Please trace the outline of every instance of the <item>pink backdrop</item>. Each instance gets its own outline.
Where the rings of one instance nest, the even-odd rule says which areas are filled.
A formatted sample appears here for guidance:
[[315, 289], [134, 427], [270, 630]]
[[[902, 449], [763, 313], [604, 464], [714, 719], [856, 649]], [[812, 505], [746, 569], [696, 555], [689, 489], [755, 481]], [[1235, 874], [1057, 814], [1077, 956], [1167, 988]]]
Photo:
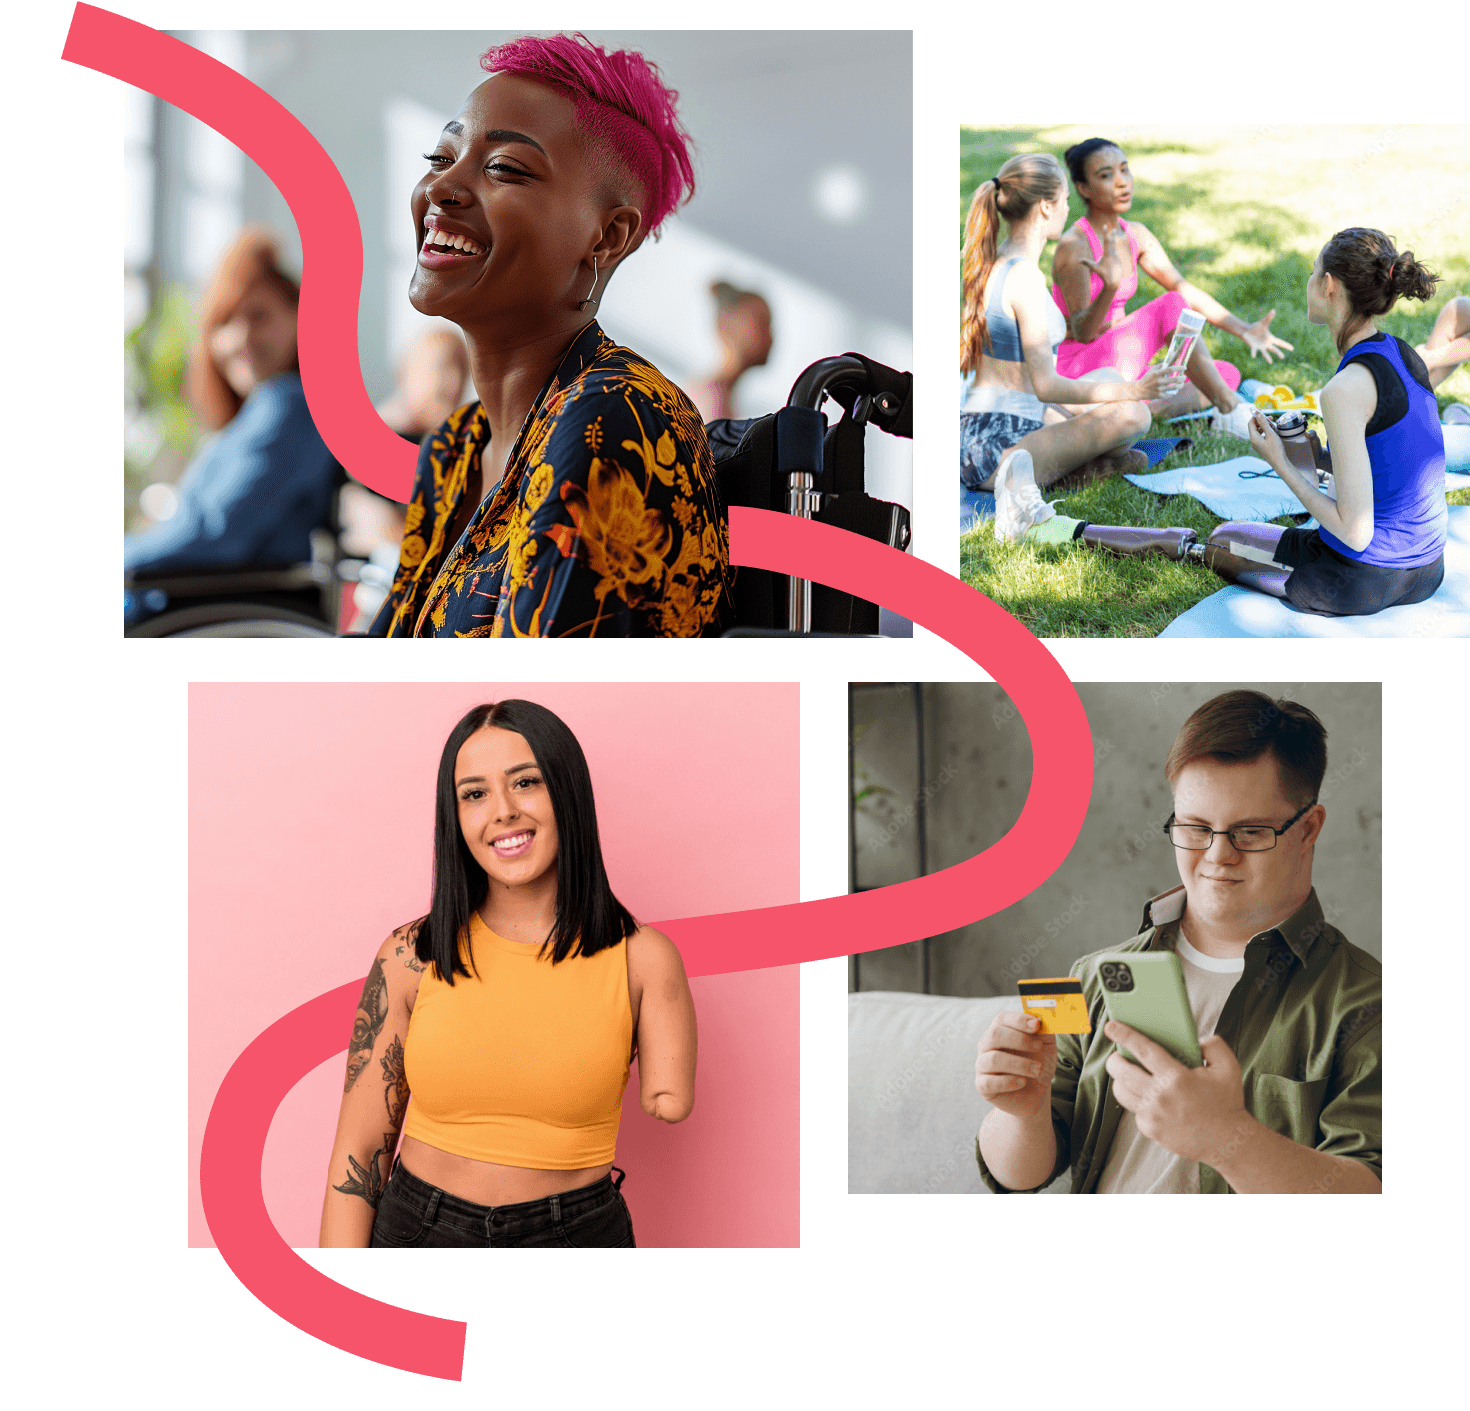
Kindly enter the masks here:
[[[199, 1148], [210, 1105], [228, 1065], [259, 1032], [294, 1006], [365, 973], [388, 931], [427, 910], [430, 883], [434, 784], [439, 752], [456, 719], [479, 702], [521, 696], [556, 710], [576, 733], [590, 762], [606, 864], [616, 893], [642, 922], [799, 901], [799, 688], [793, 684], [193, 684], [190, 688], [189, 1244], [212, 1245], [197, 1189]], [[799, 969], [782, 968], [692, 980], [700, 1033], [696, 1108], [687, 1122], [669, 1128], [646, 1117], [638, 1106], [636, 1070], [624, 1106], [617, 1157], [640, 1245], [773, 1246], [798, 1244]], [[266, 1203], [282, 1235], [295, 1247], [315, 1247], [349, 1034], [344, 1028], [342, 1056], [310, 1073], [283, 1102], [271, 1130], [262, 1171]]]

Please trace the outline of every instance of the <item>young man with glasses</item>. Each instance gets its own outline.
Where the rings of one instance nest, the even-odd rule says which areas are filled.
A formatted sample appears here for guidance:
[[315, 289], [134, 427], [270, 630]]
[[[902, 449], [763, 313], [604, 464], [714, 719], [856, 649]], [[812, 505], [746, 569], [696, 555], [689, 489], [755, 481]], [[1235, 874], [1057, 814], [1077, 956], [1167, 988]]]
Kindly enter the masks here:
[[1021, 1013], [999, 1014], [979, 1044], [975, 1087], [992, 1105], [976, 1141], [982, 1180], [995, 1192], [1038, 1190], [1070, 1168], [1077, 1193], [1381, 1192], [1381, 964], [1327, 923], [1311, 881], [1314, 848], [1327, 815], [1316, 799], [1326, 768], [1326, 732], [1315, 714], [1299, 704], [1239, 689], [1207, 701], [1184, 724], [1164, 765], [1176, 808], [1164, 827], [1178, 862], [1181, 886], [1147, 903], [1141, 933], [1113, 951], [1173, 951], [1178, 954], [1206, 1065], [1190, 1070], [1137, 1031], [1106, 1018], [1096, 955], [1076, 962], [1093, 1025], [1090, 1035], [1041, 1036], [1034, 1019]]

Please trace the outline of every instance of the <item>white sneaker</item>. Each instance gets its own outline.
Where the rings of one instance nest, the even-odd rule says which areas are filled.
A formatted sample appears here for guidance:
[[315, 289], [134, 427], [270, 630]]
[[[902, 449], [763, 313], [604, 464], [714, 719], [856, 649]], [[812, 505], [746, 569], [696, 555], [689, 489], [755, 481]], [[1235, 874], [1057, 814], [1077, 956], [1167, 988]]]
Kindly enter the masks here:
[[1018, 543], [1029, 529], [1055, 516], [1056, 510], [1042, 498], [1034, 480], [1034, 464], [1030, 451], [1017, 450], [1008, 454], [997, 471], [994, 491], [996, 503], [995, 537]]
[[1211, 417], [1210, 429], [1217, 434], [1229, 434], [1249, 442], [1249, 429], [1253, 408], [1249, 403], [1241, 401], [1227, 415], [1217, 412]]

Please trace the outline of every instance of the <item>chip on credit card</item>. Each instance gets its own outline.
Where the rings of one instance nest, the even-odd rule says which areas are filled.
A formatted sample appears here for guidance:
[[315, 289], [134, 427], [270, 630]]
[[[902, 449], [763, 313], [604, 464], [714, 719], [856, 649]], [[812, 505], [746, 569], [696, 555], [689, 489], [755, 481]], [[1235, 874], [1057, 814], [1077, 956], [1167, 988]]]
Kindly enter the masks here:
[[1080, 979], [1072, 977], [1019, 980], [1018, 985], [1023, 1011], [1040, 1021], [1040, 1032], [1054, 1034], [1077, 1034], [1090, 1033], [1092, 1029]]

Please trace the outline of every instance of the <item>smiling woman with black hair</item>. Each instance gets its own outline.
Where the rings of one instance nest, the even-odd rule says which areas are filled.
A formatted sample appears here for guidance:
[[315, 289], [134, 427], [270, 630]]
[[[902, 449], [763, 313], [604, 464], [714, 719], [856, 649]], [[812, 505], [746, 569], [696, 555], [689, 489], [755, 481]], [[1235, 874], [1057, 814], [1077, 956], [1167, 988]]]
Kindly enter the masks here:
[[693, 1106], [696, 1041], [694, 1009], [678, 951], [663, 933], [639, 925], [612, 892], [604, 869], [589, 771], [578, 740], [556, 714], [530, 701], [510, 700], [474, 708], [455, 726], [444, 747], [438, 772], [433, 892], [429, 914], [393, 932], [377, 952], [356, 1013], [321, 1225], [321, 1246], [632, 1246], [632, 1221], [611, 1164], [632, 1056], [639, 1060], [641, 1106], [652, 1118], [683, 1121]]
[[477, 401], [454, 412], [421, 449], [395, 579], [369, 636], [712, 636], [731, 624], [727, 531], [702, 420], [690, 400], [652, 365], [606, 338], [593, 317], [611, 275], [694, 190], [688, 136], [656, 68], [636, 52], [606, 52], [580, 35], [519, 39], [485, 52], [480, 63], [490, 73], [442, 132], [411, 199], [419, 254], [409, 293], [416, 310], [455, 322], [465, 335]]

